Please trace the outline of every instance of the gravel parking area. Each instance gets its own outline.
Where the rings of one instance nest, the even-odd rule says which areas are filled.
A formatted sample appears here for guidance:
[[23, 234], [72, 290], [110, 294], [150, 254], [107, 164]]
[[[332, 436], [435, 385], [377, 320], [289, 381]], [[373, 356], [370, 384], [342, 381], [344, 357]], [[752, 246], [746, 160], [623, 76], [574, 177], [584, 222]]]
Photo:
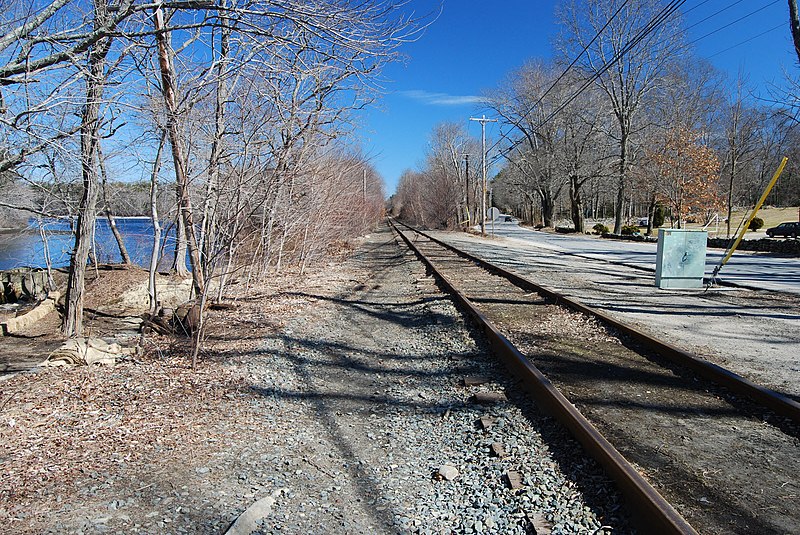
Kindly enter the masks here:
[[[272, 505], [260, 521], [258, 533], [533, 533], [630, 532], [626, 511], [610, 482], [558, 425], [538, 412], [488, 352], [484, 343], [413, 258], [396, 244], [387, 228], [368, 237], [348, 261], [333, 263], [306, 278], [276, 278], [257, 295], [239, 300], [236, 312], [214, 312], [210, 318], [211, 330], [199, 372], [188, 370], [178, 347], [164, 348], [147, 359], [105, 368], [20, 374], [2, 383], [0, 448], [7, 452], [0, 459], [0, 521], [16, 533], [223, 533], [240, 513], [258, 499], [270, 497]], [[27, 451], [42, 469], [25, 489], [19, 487], [26, 468], [13, 463], [16, 454]], [[63, 380], [63, 396], [38, 397], [35, 390]], [[80, 424], [80, 433], [47, 433], [66, 418]], [[476, 392], [505, 393], [507, 400], [476, 404]], [[488, 377], [485, 383], [465, 387], [464, 378]], [[130, 410], [130, 395], [136, 395], [136, 411]], [[191, 392], [207, 383], [197, 399]], [[53, 410], [60, 397], [71, 400]]]

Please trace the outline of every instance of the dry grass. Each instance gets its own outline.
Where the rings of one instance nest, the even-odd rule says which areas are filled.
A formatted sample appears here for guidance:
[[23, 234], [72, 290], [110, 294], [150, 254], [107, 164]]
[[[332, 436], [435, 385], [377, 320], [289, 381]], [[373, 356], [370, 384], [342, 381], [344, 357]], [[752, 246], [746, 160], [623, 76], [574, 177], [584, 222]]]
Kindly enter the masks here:
[[[782, 222], [791, 221], [800, 221], [800, 214], [798, 214], [799, 207], [785, 207], [781, 208], [768, 206], [760, 209], [757, 216], [764, 220], [764, 225], [759, 232], [754, 232], [748, 231], [745, 237], [750, 238], [756, 237], [763, 238], [765, 229], [776, 226]], [[743, 223], [750, 214], [751, 209], [737, 209], [732, 212], [731, 223], [731, 230], [733, 234], [742, 222]], [[726, 232], [726, 226], [723, 220], [725, 214], [720, 212], [719, 234], [724, 236]], [[684, 228], [693, 229], [700, 229], [704, 226], [700, 223], [687, 223]], [[716, 234], [717, 227], [717, 223], [711, 223], [707, 229], [712, 236]], [[666, 220], [663, 228], [669, 228], [669, 220]], [[647, 228], [643, 226], [639, 228], [643, 231]]]
[[[764, 228], [774, 227], [783, 222], [800, 220], [798, 217], [798, 207], [787, 207], [783, 208], [771, 207], [762, 207], [758, 212], [757, 216], [764, 220]], [[737, 223], [749, 215], [749, 211], [734, 211], [732, 219], [732, 222]]]

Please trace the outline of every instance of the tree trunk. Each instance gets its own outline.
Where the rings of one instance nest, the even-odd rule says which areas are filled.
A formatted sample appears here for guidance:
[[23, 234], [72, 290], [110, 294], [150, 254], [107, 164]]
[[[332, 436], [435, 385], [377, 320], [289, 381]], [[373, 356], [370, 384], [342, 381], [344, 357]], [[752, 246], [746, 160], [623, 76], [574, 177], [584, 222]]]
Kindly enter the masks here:
[[555, 202], [550, 193], [545, 191], [540, 191], [540, 196], [541, 202], [543, 223], [545, 227], [553, 227], [553, 222], [555, 207]]
[[97, 156], [101, 179], [101, 191], [102, 199], [105, 215], [110, 227], [113, 236], [117, 244], [121, 259], [123, 264], [128, 265], [132, 263], [123, 239], [118, 229], [108, 201], [107, 188], [107, 173], [104, 158], [99, 140], [98, 139], [97, 152]]
[[469, 154], [465, 154], [465, 193], [466, 215], [467, 222], [466, 226], [467, 228], [471, 227], [473, 222], [472, 215], [471, 205], [472, 199], [470, 193], [469, 163]]
[[581, 233], [585, 232], [584, 206], [581, 194], [581, 186], [582, 184], [578, 176], [572, 175], [570, 178], [570, 202], [571, 216], [576, 232]]
[[[162, 81], [162, 92], [165, 104], [167, 120], [167, 130], [171, 147], [176, 180], [176, 185], [179, 201], [179, 216], [182, 220], [191, 264], [193, 287], [195, 293], [198, 297], [203, 295], [205, 286], [189, 191], [189, 185], [185, 153], [179, 126], [176, 95], [174, 67], [172, 63], [168, 32], [165, 29], [163, 11], [160, 7], [155, 9], [154, 18], [159, 64]], [[176, 257], [177, 262], [183, 260]]]
[[[80, 336], [83, 332], [84, 279], [96, 221], [96, 206], [98, 191], [98, 173], [95, 165], [100, 127], [99, 115], [105, 82], [105, 60], [111, 45], [111, 38], [103, 38], [98, 41], [89, 53], [89, 70], [86, 80], [86, 99], [82, 114], [81, 122], [80, 137], [83, 190], [78, 213], [74, 248], [71, 256], [65, 301], [65, 312], [62, 327], [64, 334], [70, 337]], [[104, 0], [96, 0], [95, 5], [95, 27], [103, 25], [108, 16]]]
[[619, 174], [615, 207], [613, 234], [620, 234], [623, 220], [623, 214], [625, 207], [626, 173], [628, 153], [628, 134], [625, 124], [621, 123], [620, 151], [619, 168], [618, 170]]
[[733, 153], [729, 178], [729, 189], [727, 197], [726, 237], [731, 238], [731, 229], [732, 207], [732, 196], [736, 171], [737, 158]]
[[295, 174], [292, 172], [289, 185], [282, 229], [277, 256], [276, 267], [276, 272], [280, 272], [282, 268], [285, 245], [287, 240], [290, 227], [289, 216], [289, 210], [294, 195], [295, 185]]
[[[236, 240], [232, 239], [228, 241], [227, 248], [227, 254], [226, 265], [220, 277], [216, 300], [218, 302], [222, 301], [223, 295], [230, 273], [232, 272], [234, 259], [236, 251]], [[238, 217], [230, 234], [234, 236], [238, 233]]]
[[42, 239], [43, 253], [47, 274], [47, 287], [48, 293], [53, 291], [56, 289], [56, 285], [53, 276], [52, 262], [50, 252], [48, 240], [45, 232], [44, 223], [41, 215], [37, 217], [37, 224], [39, 231], [41, 241]]
[[646, 233], [648, 236], [653, 234], [654, 226], [654, 221], [655, 213], [657, 205], [657, 199], [655, 194], [651, 194], [650, 200], [648, 204], [647, 219], [648, 219]]
[[[215, 254], [216, 232], [216, 211], [220, 170], [220, 157], [225, 127], [225, 106], [228, 98], [227, 83], [227, 73], [230, 29], [227, 18], [224, 13], [221, 19], [220, 56], [217, 68], [217, 80], [215, 110], [215, 131], [211, 146], [211, 150], [209, 158], [207, 189], [203, 212], [203, 219], [201, 229], [201, 241], [205, 269], [204, 276], [206, 280], [211, 276], [210, 267], [213, 263], [210, 258]], [[227, 0], [222, 0], [222, 6], [227, 8]]]
[[148, 288], [149, 304], [149, 310], [151, 314], [156, 314], [159, 307], [157, 296], [156, 274], [157, 270], [161, 238], [161, 225], [158, 217], [157, 204], [157, 199], [158, 177], [161, 165], [161, 158], [163, 149], [166, 139], [166, 132], [162, 131], [151, 174], [150, 197], [150, 202], [151, 222], [153, 226], [153, 249], [151, 255], [149, 266]]
[[[188, 250], [186, 237], [184, 221], [180, 213], [180, 206], [178, 201], [178, 211], [175, 218], [176, 229], [174, 255], [172, 269], [176, 275], [182, 278], [188, 277], [191, 274], [186, 265], [186, 259]], [[176, 198], [180, 197], [177, 194]]]

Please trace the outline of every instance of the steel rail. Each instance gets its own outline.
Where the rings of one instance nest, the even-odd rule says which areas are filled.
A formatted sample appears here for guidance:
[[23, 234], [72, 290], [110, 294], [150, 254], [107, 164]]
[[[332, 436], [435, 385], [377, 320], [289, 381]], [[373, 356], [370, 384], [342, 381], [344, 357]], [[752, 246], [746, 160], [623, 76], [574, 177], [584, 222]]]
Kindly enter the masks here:
[[755, 383], [731, 371], [663, 341], [659, 340], [640, 330], [603, 312], [586, 305], [575, 299], [567, 297], [554, 290], [533, 282], [514, 272], [468, 253], [403, 223], [398, 222], [407, 228], [446, 248], [499, 274], [523, 289], [535, 292], [573, 310], [592, 316], [621, 333], [671, 362], [690, 370], [699, 376], [727, 389], [760, 405], [783, 417], [790, 419], [800, 425], [800, 403], [780, 393]]
[[[393, 221], [389, 220], [392, 227], [408, 246], [437, 278], [476, 322], [486, 335], [494, 352], [501, 357], [508, 368], [520, 379], [536, 401], [550, 412], [581, 443], [584, 448], [604, 469], [615, 482], [632, 507], [630, 508], [633, 519], [643, 532], [657, 534], [697, 534], [696, 530], [642, 476], [530, 360], [519, 351], [478, 309], [469, 299], [460, 292], [449, 278], [438, 270], [434, 265], [396, 225]], [[420, 232], [424, 236], [437, 244], [441, 243]], [[403, 224], [415, 233], [419, 231]]]

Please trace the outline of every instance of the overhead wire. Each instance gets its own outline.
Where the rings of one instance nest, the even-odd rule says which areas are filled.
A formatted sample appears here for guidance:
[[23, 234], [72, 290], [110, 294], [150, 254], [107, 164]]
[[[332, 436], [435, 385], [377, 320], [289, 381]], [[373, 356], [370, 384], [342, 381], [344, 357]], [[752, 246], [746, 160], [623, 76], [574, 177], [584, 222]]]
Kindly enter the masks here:
[[[712, 0], [703, 0], [703, 1], [696, 5], [689, 8], [684, 11], [684, 14], [687, 14], [704, 5], [710, 1]], [[738, 3], [745, 0], [739, 0], [735, 3]]]
[[[539, 124], [540, 127], [545, 124], [572, 102], [596, 80], [606, 72], [626, 54], [643, 40], [659, 26], [673, 15], [687, 0], [673, 0], [660, 11], [643, 27], [608, 61], [604, 63], [602, 67], [586, 80], [574, 94], [560, 105], [543, 120]], [[504, 157], [524, 141], [520, 139], [494, 157], [491, 162], [497, 161], [500, 157]], [[493, 149], [499, 142], [499, 141], [492, 146]]]
[[[684, 4], [687, 0], [673, 0], [657, 14], [610, 60], [603, 65], [600, 70], [596, 72], [586, 80], [572, 96], [561, 104], [543, 120], [539, 123], [540, 127], [545, 124], [559, 113], [601, 76], [656, 28], [665, 21], [679, 8]], [[593, 39], [570, 64], [569, 66], [537, 101], [537, 105], [567, 73], [570, 68], [575, 64], [619, 12], [621, 9], [615, 12]], [[692, 41], [687, 44], [692, 44], [731, 26], [779, 2], [780, 0], [773, 1]], [[704, 18], [687, 28], [692, 28], [744, 1], [739, 0]], [[519, 139], [506, 149], [497, 154], [491, 161], [494, 162], [505, 156], [522, 143], [524, 139]], [[750, 41], [782, 26], [782, 24], [768, 30], [716, 53], [712, 57]], [[709, 2], [711, 0], [705, 0], [687, 10], [688, 13]], [[535, 105], [520, 119], [523, 120], [535, 109]], [[502, 140], [498, 140], [490, 149], [494, 149]]]
[[[746, 0], [738, 0], [735, 2], [731, 3], [724, 7], [685, 28], [686, 32], [687, 31], [715, 17], [737, 5], [745, 1]], [[693, 8], [684, 12], [687, 13], [698, 7], [699, 7], [703, 4], [699, 4]]]
[[773, 0], [773, 1], [747, 14], [724, 25], [700, 37], [689, 42], [688, 44], [693, 44], [712, 35], [737, 23], [769, 7], [778, 3], [781, 0]]
[[598, 30], [589, 42], [585, 45], [581, 51], [564, 70], [558, 77], [538, 99], [533, 105], [530, 110], [523, 115], [520, 120], [524, 120], [544, 99], [550, 92], [568, 73], [571, 68], [576, 64], [589, 48], [600, 36], [622, 10], [628, 4], [630, 0], [624, 0], [617, 10], [612, 14], [600, 30]]
[[728, 51], [732, 49], [747, 43], [751, 41], [785, 26], [786, 22], [783, 22], [771, 28], [751, 37], [736, 44], [732, 45], [709, 56], [708, 55], [708, 59], [712, 58], [718, 55]]
[[[564, 70], [559, 76], [537, 100], [537, 101], [520, 119], [520, 121], [525, 120], [532, 112], [543, 100], [558, 83], [580, 59], [594, 42], [598, 39], [603, 32], [629, 2], [631, 0], [625, 0], [620, 6], [609, 18], [600, 30], [598, 30], [589, 42], [583, 47], [581, 51]], [[489, 149], [489, 151], [493, 150], [502, 140], [506, 136], [501, 136], [501, 139], [494, 143]], [[711, 0], [704, 0], [704, 3]]]

